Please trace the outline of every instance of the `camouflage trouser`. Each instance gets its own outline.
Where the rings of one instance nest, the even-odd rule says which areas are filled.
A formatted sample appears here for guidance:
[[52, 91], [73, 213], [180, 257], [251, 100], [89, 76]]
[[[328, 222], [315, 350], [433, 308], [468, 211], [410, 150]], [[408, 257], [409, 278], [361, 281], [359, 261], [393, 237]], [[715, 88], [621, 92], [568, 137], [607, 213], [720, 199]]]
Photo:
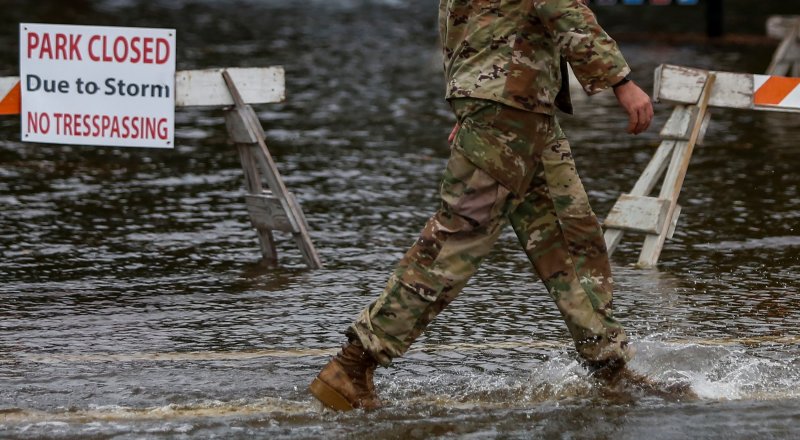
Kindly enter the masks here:
[[362, 312], [347, 333], [357, 338], [383, 366], [404, 353], [432, 320], [457, 296], [493, 246], [505, 224], [510, 222], [531, 263], [560, 310], [581, 357], [590, 361], [630, 358], [625, 331], [612, 315], [612, 280], [607, 252], [600, 226], [589, 205], [587, 196], [578, 176], [568, 143], [553, 116], [522, 111], [488, 101], [458, 98], [452, 104], [461, 126], [454, 141], [441, 187], [441, 207], [430, 219], [416, 242], [399, 263], [383, 293]]

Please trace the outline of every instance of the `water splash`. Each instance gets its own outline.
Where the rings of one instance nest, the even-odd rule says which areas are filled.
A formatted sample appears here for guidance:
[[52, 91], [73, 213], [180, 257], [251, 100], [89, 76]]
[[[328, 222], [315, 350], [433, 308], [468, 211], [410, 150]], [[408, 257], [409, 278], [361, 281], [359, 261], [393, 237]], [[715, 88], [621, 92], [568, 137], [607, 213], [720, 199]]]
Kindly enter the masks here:
[[[794, 399], [800, 397], [800, 372], [797, 368], [797, 341], [789, 338], [774, 338], [780, 341], [793, 341], [780, 351], [774, 350], [776, 343], [767, 338], [763, 343], [771, 346], [770, 357], [764, 355], [763, 345], [754, 345], [752, 339], [744, 338], [740, 340], [709, 341], [699, 340], [693, 341], [661, 342], [647, 340], [636, 343], [640, 350], [631, 364], [632, 368], [656, 380], [668, 383], [688, 382], [701, 399], [711, 399], [742, 400], [746, 399], [769, 400]], [[650, 335], [649, 339], [658, 338]]]

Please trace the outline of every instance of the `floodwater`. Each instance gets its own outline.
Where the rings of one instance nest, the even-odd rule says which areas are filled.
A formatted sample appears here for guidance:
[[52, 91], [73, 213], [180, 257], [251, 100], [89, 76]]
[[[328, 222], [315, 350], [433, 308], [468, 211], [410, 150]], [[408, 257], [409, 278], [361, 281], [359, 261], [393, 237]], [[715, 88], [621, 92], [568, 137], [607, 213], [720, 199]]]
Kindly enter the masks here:
[[[243, 204], [242, 173], [219, 109], [180, 109], [174, 151], [22, 144], [18, 118], [0, 118], [0, 438], [558, 438], [673, 439], [798, 438], [800, 425], [800, 127], [793, 115], [714, 110], [706, 144], [696, 150], [681, 199], [683, 212], [675, 238], [667, 243], [658, 270], [633, 269], [640, 238], [627, 235], [614, 258], [617, 315], [626, 325], [639, 354], [630, 367], [664, 383], [689, 383], [698, 399], [665, 398], [634, 390], [608, 390], [591, 382], [576, 362], [566, 329], [508, 230], [463, 295], [433, 323], [408, 356], [377, 372], [377, 386], [388, 407], [370, 414], [321, 412], [305, 388], [343, 339], [341, 331], [381, 289], [389, 272], [435, 208], [437, 182], [447, 156], [446, 137], [453, 120], [441, 98], [442, 82], [436, 50], [435, 7], [430, 1], [195, 1], [157, 2], [110, 0], [93, 2], [18, 2], [5, 10], [0, 31], [0, 75], [16, 75], [18, 21], [174, 27], [178, 29], [178, 68], [285, 65], [287, 76], [287, 103], [256, 107], [286, 184], [302, 205], [326, 269], [308, 272], [290, 238], [279, 234], [280, 268], [260, 268], [258, 247]], [[603, 217], [620, 193], [629, 190], [658, 144], [658, 130], [672, 109], [658, 104], [655, 127], [637, 138], [624, 134], [625, 120], [612, 97], [602, 95], [577, 102], [578, 116], [562, 119], [597, 214]], [[637, 81], [650, 89], [652, 68], [664, 62], [746, 72], [763, 72], [774, 47], [683, 46], [621, 42]]]

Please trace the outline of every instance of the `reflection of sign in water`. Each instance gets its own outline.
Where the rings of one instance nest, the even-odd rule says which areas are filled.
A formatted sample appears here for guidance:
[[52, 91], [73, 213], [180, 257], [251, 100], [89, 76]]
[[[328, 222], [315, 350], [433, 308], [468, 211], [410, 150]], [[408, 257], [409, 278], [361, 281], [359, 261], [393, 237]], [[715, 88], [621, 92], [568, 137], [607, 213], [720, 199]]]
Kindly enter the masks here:
[[22, 106], [22, 140], [29, 141], [73, 144], [172, 148], [174, 139], [175, 67], [175, 30], [158, 29], [32, 24], [22, 23], [20, 27], [20, 79]]

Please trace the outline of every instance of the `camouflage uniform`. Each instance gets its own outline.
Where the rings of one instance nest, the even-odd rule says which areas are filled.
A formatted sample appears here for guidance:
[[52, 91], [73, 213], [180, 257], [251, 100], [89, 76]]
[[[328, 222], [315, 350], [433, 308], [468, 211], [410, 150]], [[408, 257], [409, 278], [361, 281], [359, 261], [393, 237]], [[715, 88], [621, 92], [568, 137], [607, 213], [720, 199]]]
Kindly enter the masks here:
[[589, 361], [628, 360], [630, 355], [624, 330], [612, 315], [612, 277], [603, 235], [577, 173], [568, 143], [553, 114], [556, 106], [568, 102], [556, 98], [563, 89], [561, 57], [569, 61], [587, 93], [596, 93], [621, 80], [630, 71], [613, 40], [600, 28], [590, 10], [578, 0], [440, 0], [440, 29], [444, 50], [447, 96], [460, 123], [440, 189], [441, 206], [427, 223], [418, 240], [399, 263], [383, 293], [360, 314], [347, 333], [352, 338], [357, 338], [379, 363], [387, 366], [393, 358], [402, 355], [438, 313], [454, 300], [491, 249], [505, 224], [510, 223], [527, 255], [562, 314], [581, 357]]

